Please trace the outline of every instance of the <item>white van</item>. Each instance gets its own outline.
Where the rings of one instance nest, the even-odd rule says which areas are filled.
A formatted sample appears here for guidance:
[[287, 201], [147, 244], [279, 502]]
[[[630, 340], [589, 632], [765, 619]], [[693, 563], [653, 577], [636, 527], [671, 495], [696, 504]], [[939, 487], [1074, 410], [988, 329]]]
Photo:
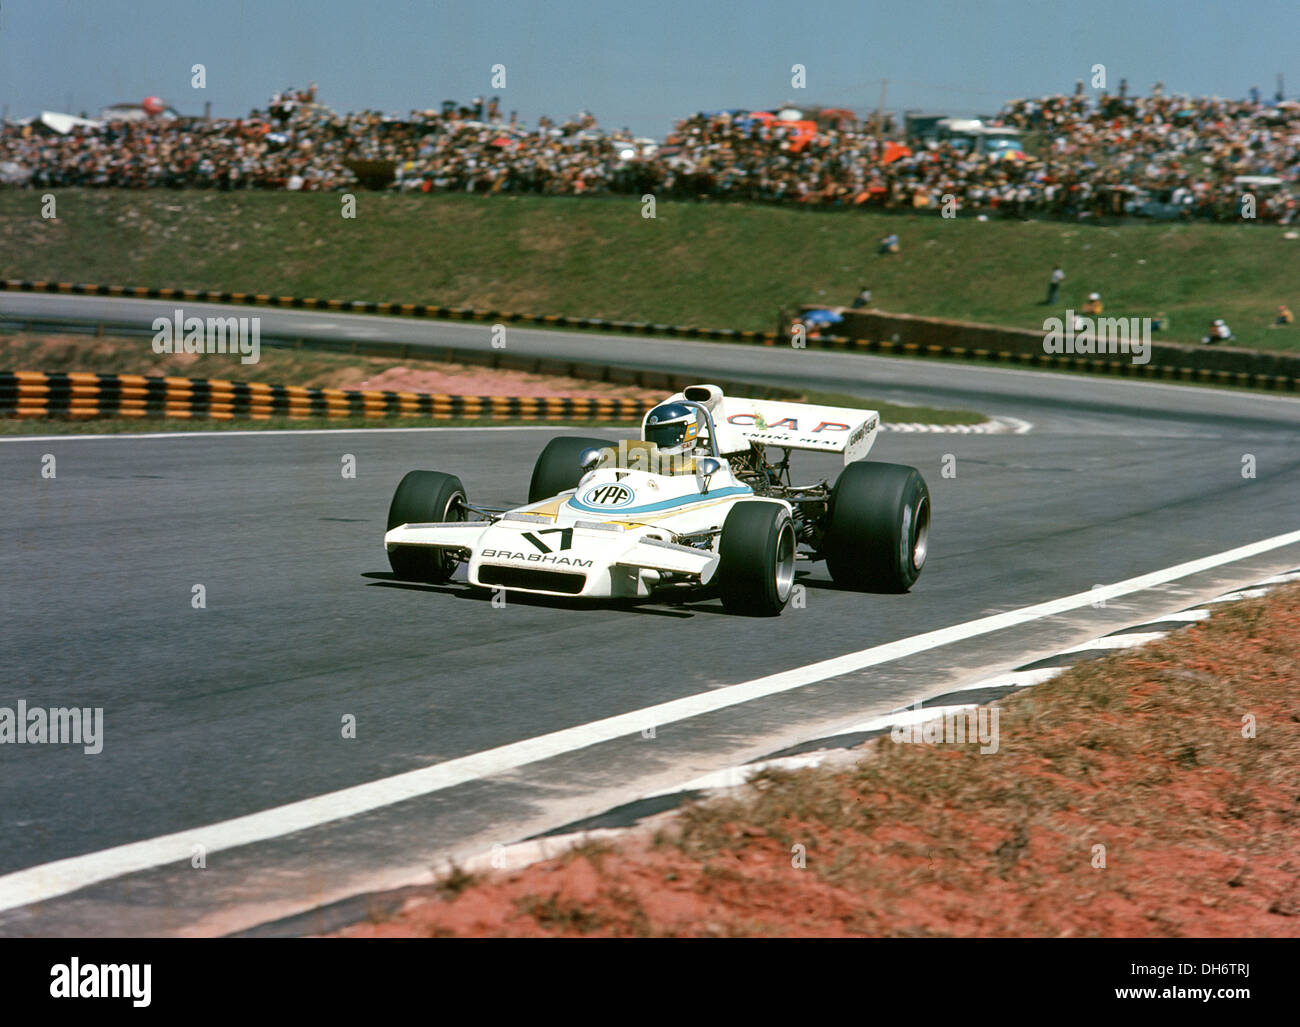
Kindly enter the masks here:
[[989, 126], [979, 119], [967, 119], [945, 118], [936, 123], [935, 139], [995, 160], [1008, 153], [1024, 153], [1020, 132], [1012, 128]]

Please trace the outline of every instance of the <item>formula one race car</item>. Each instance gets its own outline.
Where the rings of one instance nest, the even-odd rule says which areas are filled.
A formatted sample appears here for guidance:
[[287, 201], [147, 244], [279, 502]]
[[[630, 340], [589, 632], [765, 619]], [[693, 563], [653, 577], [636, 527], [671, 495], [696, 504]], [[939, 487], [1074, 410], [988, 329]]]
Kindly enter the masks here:
[[[617, 442], [568, 436], [551, 439], [534, 465], [527, 504], [510, 510], [485, 509], [469, 502], [460, 479], [448, 473], [418, 470], [405, 474], [391, 502], [384, 541], [392, 570], [399, 579], [443, 583], [465, 562], [470, 585], [517, 592], [580, 598], [670, 597], [698, 590], [719, 594], [727, 610], [754, 615], [778, 615], [791, 600], [797, 560], [825, 560], [835, 583], [863, 591], [904, 592], [915, 582], [925, 562], [930, 521], [930, 495], [921, 474], [911, 466], [861, 461], [876, 440], [879, 418], [875, 411], [725, 396], [716, 385], [696, 385], [672, 396], [645, 414], [639, 440]], [[790, 484], [789, 461], [792, 449], [843, 454], [844, 468], [834, 483]], [[775, 462], [768, 450], [782, 451]]]

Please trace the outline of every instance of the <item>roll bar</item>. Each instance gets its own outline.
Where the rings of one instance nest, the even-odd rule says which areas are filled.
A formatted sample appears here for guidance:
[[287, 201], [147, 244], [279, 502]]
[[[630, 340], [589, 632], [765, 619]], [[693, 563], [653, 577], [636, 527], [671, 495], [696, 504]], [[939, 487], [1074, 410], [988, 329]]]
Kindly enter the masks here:
[[[703, 414], [708, 431], [710, 447], [709, 455], [716, 458], [720, 458], [716, 427], [711, 413], [707, 407], [697, 401], [682, 399], [673, 401], [693, 408]], [[645, 418], [649, 415], [648, 411], [642, 421], [641, 434], [644, 438]]]

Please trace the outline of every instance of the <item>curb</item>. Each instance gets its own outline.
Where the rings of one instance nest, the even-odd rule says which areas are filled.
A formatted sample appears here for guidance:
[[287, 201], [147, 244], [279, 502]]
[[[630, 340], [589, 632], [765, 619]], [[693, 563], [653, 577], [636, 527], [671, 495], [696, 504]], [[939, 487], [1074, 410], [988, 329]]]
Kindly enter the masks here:
[[86, 419], [108, 417], [140, 418], [155, 417], [217, 420], [326, 417], [387, 417], [480, 418], [550, 421], [638, 421], [654, 404], [622, 398], [471, 396], [371, 390], [341, 390], [189, 378], [81, 373], [0, 372], [0, 417]]
[[911, 422], [882, 422], [879, 427], [881, 431], [906, 433], [949, 434], [1025, 434], [1033, 429], [1033, 424], [1018, 418], [1006, 416], [996, 416], [977, 424], [930, 424]]
[[[245, 305], [499, 323], [528, 324], [649, 336], [659, 336], [769, 346], [788, 343], [786, 337], [776, 333], [624, 321], [424, 304], [280, 296], [258, 293], [6, 279], [0, 279], [0, 291], [28, 292], [133, 298], [189, 300], [216, 303], [241, 303]], [[1300, 377], [1171, 365], [1136, 364], [1089, 360], [1085, 357], [944, 345], [925, 345], [882, 338], [868, 339], [810, 334], [806, 341], [807, 348], [846, 352], [974, 361], [1043, 369], [1087, 372], [1096, 374], [1285, 391], [1300, 391]]]

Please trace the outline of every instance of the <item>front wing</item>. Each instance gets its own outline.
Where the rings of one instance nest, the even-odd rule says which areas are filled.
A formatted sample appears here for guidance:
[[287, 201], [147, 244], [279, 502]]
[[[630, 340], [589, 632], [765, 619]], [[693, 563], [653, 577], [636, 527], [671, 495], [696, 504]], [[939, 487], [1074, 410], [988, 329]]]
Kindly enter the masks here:
[[595, 598], [647, 596], [670, 576], [673, 581], [706, 586], [717, 570], [717, 553], [648, 537], [643, 529], [633, 529], [602, 522], [580, 522], [567, 526], [556, 526], [549, 518], [533, 520], [525, 515], [506, 516], [503, 520], [405, 524], [394, 528], [385, 534], [385, 547], [390, 550], [399, 546], [427, 546], [445, 550], [468, 562], [468, 581], [474, 585], [540, 594]]

